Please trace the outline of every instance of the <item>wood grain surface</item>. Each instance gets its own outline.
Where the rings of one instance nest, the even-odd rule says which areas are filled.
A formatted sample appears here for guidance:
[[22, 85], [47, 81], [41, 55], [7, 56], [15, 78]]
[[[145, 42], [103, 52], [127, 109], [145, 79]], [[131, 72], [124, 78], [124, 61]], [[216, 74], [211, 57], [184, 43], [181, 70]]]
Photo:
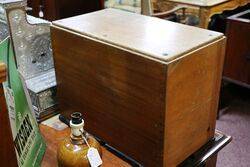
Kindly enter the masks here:
[[4, 63], [0, 62], [0, 137], [1, 135], [0, 140], [1, 145], [0, 150], [1, 166], [16, 167], [17, 167], [17, 161], [14, 146], [11, 130], [9, 120], [9, 116], [6, 104], [2, 83], [3, 82], [6, 80], [6, 67]]
[[54, 25], [76, 32], [80, 34], [124, 48], [140, 53], [147, 57], [153, 58], [168, 62], [186, 53], [196, 49], [199, 47], [209, 43], [223, 36], [223, 34], [207, 30], [189, 26], [175, 23], [160, 19], [122, 11], [114, 9], [107, 9], [89, 14], [74, 17], [53, 22]]
[[[99, 137], [122, 152], [133, 154], [129, 156], [135, 157], [141, 161], [146, 158], [150, 161], [151, 157], [157, 161], [163, 147], [165, 96], [165, 77], [166, 68], [163, 64], [137, 56], [129, 52], [84, 38], [53, 28], [52, 31], [54, 54], [58, 87], [58, 96], [61, 110], [65, 110], [78, 111], [82, 112], [86, 122], [86, 129], [95, 135]], [[67, 43], [67, 48], [65, 48], [65, 43]], [[69, 67], [65, 69], [65, 65]]]
[[[68, 128], [64, 129], [66, 130], [59, 131], [44, 125], [40, 125], [40, 130], [46, 142], [47, 147], [46, 152], [43, 158], [42, 165], [40, 166], [45, 167], [56, 167], [57, 165], [57, 157], [56, 159], [57, 153], [57, 148], [59, 143], [67, 137], [69, 137], [70, 133], [70, 129]], [[102, 147], [103, 156], [102, 157], [103, 163], [102, 167], [130, 167], [130, 165], [110, 152], [105, 149], [106, 148]]]
[[246, 14], [250, 14], [250, 10], [247, 11], [249, 12], [244, 12], [241, 14], [237, 16], [233, 16], [228, 19], [227, 29], [226, 33], [228, 38], [226, 53], [225, 63], [224, 70], [224, 75], [228, 80], [240, 85], [245, 86], [250, 88], [250, 34], [250, 17], [249, 19], [237, 18], [239, 17], [245, 13]]
[[182, 4], [186, 4], [194, 6], [210, 7], [213, 6], [229, 1], [231, 0], [166, 0], [168, 1]]
[[4, 82], [6, 79], [6, 67], [4, 63], [0, 62], [0, 83]]
[[[169, 4], [170, 6], [183, 4], [187, 5], [191, 7], [196, 7], [199, 12], [199, 18], [200, 20], [199, 27], [203, 28], [208, 29], [209, 23], [211, 21], [211, 17], [214, 15], [223, 13], [224, 11], [233, 10], [239, 7], [246, 5], [250, 3], [250, 0], [158, 0], [158, 2], [164, 3], [164, 2]], [[165, 8], [168, 6], [164, 7]]]
[[78, 15], [95, 11], [102, 9], [102, 5], [100, 1], [101, 0], [83, 0], [85, 1], [79, 0], [70, 1], [66, 0], [48, 0], [50, 1], [45, 1], [43, 2], [44, 8], [45, 18], [51, 21], [54, 20], [71, 17], [74, 16]]
[[194, 152], [214, 136], [216, 120], [216, 115], [218, 108], [218, 103], [224, 58], [225, 44], [225, 38], [208, 45], [190, 54], [182, 59], [175, 61], [168, 66], [167, 88], [166, 99], [166, 115], [165, 140], [164, 155], [166, 166], [174, 166], [182, 162], [187, 157], [190, 152]]

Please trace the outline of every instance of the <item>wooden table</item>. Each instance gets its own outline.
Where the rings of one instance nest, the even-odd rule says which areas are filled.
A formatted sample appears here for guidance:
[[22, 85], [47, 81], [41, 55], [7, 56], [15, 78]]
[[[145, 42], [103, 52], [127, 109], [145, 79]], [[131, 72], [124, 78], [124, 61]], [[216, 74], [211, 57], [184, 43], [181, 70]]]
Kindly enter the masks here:
[[[228, 144], [229, 144], [232, 138], [231, 137], [226, 135], [219, 131], [216, 131], [214, 139], [213, 139], [206, 144], [189, 157], [179, 165], [179, 167], [192, 166], [197, 167], [201, 166], [212, 167], [216, 166], [217, 155], [219, 151], [223, 148]], [[54, 129], [44, 125], [40, 125], [40, 130], [43, 135], [47, 145], [47, 149], [42, 162], [42, 167], [52, 167], [57, 166], [57, 161], [56, 157], [57, 153], [57, 147], [60, 141], [69, 136], [70, 132], [70, 131], [69, 127], [64, 130], [60, 131], [54, 130]], [[133, 166], [126, 162], [107, 150], [106, 148], [102, 147], [103, 155], [102, 160], [103, 158], [103, 163], [102, 167], [129, 167]]]
[[166, 2], [169, 2], [175, 4], [184, 4], [190, 6], [197, 7], [199, 10], [199, 14], [200, 22], [199, 27], [204, 28], [208, 28], [209, 23], [212, 16], [216, 14], [221, 14], [223, 11], [228, 10], [233, 10], [237, 8], [238, 7], [243, 6], [249, 3], [250, 3], [250, 0], [202, 0], [166, 0]]
[[217, 130], [216, 130], [215, 134], [213, 139], [212, 139], [203, 146], [198, 150], [190, 156], [177, 167], [216, 167], [217, 157], [218, 154], [221, 149], [222, 149], [231, 142], [232, 138], [231, 136], [228, 136]]
[[[44, 125], [40, 125], [40, 129], [43, 136], [46, 141], [47, 149], [42, 162], [42, 167], [53, 167], [57, 166], [57, 157], [56, 159], [57, 152], [58, 143], [70, 135], [70, 130], [71, 129], [67, 128], [64, 130], [60, 131], [54, 130], [54, 129]], [[128, 167], [132, 166], [107, 150], [106, 148], [102, 147], [103, 154], [102, 161], [103, 159], [103, 163], [102, 167]]]

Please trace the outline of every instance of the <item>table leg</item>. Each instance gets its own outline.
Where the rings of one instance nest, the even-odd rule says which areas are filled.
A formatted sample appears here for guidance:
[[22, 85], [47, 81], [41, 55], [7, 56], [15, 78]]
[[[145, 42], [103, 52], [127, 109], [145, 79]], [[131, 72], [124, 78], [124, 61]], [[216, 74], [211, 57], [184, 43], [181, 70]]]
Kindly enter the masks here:
[[199, 17], [200, 21], [199, 26], [201, 28], [207, 29], [211, 18], [210, 17], [210, 10], [206, 8], [202, 7], [200, 7], [199, 12]]

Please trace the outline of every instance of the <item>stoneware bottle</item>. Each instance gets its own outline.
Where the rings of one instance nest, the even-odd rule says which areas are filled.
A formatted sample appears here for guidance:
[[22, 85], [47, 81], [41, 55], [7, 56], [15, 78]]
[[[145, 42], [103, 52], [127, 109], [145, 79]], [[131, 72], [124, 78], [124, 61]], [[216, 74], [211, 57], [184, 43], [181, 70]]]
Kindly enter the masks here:
[[88, 159], [87, 156], [89, 148], [96, 148], [101, 156], [101, 146], [95, 138], [86, 132], [84, 130], [84, 121], [82, 118], [82, 114], [78, 112], [76, 112], [71, 115], [70, 127], [71, 129], [71, 135], [60, 143], [58, 147], [57, 154], [58, 166], [61, 167], [90, 167], [90, 164]]

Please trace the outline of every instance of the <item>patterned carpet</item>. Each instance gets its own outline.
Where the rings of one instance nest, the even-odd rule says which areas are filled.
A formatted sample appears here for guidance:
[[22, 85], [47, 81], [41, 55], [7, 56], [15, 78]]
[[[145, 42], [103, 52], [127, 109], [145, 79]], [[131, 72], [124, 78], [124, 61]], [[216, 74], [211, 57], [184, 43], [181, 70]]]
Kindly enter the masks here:
[[228, 110], [224, 111], [217, 122], [217, 129], [233, 137], [232, 142], [223, 149], [219, 154], [217, 163], [217, 167], [250, 167], [250, 90], [233, 86], [229, 91], [231, 96], [232, 96], [230, 101]]

